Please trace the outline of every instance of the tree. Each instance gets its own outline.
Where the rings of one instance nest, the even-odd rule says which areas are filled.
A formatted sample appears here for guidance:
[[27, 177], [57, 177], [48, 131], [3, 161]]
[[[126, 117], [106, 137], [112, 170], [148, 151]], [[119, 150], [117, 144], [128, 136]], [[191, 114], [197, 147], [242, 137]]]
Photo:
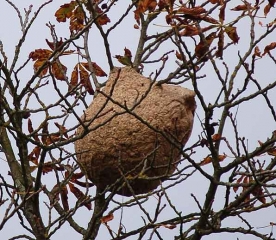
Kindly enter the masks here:
[[[156, 0], [113, 1], [95, 0], [87, 1], [79, 0], [55, 3], [50, 0], [23, 10], [19, 5], [9, 0], [2, 0], [3, 9], [13, 9], [12, 15], [1, 14], [6, 17], [2, 25], [9, 26], [10, 19], [19, 19], [21, 34], [17, 40], [14, 53], [7, 51], [15, 39], [3, 39], [0, 43], [0, 145], [1, 157], [0, 206], [1, 212], [0, 229], [7, 239], [54, 239], [67, 232], [75, 239], [188, 239], [193, 240], [230, 234], [237, 238], [252, 237], [263, 239], [273, 239], [274, 214], [268, 214], [275, 210], [276, 133], [274, 126], [276, 120], [275, 105], [275, 38], [274, 0], [264, 1], [241, 1], [219, 0], [196, 1]], [[127, 66], [150, 78], [153, 83], [161, 86], [165, 84], [182, 85], [195, 91], [197, 105], [193, 133], [187, 145], [181, 147], [181, 160], [173, 174], [166, 176], [166, 180], [155, 190], [123, 198], [110, 188], [100, 189], [88, 180], [81, 171], [73, 144], [93, 130], [89, 129], [81, 134], [75, 134], [77, 127], [86, 125], [80, 117], [93, 99], [102, 93], [108, 76], [115, 66]], [[6, 230], [12, 223], [15, 231]], [[3, 27], [1, 31], [14, 31]], [[131, 112], [126, 106], [121, 105], [126, 111]], [[46, 44], [39, 37], [46, 38]], [[179, 148], [180, 141], [174, 145]], [[45, 16], [42, 22], [39, 16]]]

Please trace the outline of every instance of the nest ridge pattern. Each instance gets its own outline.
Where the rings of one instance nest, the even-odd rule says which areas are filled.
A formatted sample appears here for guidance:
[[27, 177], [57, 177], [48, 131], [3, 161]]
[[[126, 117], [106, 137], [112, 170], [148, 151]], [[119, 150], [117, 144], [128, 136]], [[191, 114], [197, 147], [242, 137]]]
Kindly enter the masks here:
[[[133, 68], [126, 67], [121, 69], [116, 67], [111, 73], [106, 85], [89, 106], [82, 117], [84, 124], [89, 124], [89, 134], [74, 143], [78, 161], [82, 170], [91, 181], [98, 187], [103, 189], [109, 186], [109, 190], [125, 196], [144, 193], [154, 190], [158, 185], [174, 172], [181, 158], [180, 149], [188, 140], [192, 130], [194, 113], [196, 106], [193, 91], [179, 86], [164, 84], [158, 86], [147, 78], [136, 72]], [[77, 134], [83, 133], [84, 129], [80, 126], [77, 130]]]

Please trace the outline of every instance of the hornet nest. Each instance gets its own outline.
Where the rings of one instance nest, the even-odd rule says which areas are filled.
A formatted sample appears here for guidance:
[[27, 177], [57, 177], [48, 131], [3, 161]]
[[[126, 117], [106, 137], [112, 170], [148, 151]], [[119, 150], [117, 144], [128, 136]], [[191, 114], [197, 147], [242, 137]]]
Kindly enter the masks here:
[[[196, 106], [194, 97], [195, 93], [188, 89], [178, 86], [166, 84], [158, 85], [135, 71], [133, 68], [127, 67], [123, 68], [115, 68], [111, 73], [105, 87], [95, 98], [82, 117], [83, 124], [88, 125], [89, 133], [75, 142], [75, 148], [79, 165], [88, 178], [99, 188], [103, 190], [107, 187], [109, 191], [114, 191], [119, 194], [127, 196], [134, 194], [148, 193], [154, 189], [174, 172], [181, 158], [181, 149], [188, 140], [192, 130], [194, 113]], [[77, 135], [84, 133], [84, 129], [81, 125], [77, 130]]]

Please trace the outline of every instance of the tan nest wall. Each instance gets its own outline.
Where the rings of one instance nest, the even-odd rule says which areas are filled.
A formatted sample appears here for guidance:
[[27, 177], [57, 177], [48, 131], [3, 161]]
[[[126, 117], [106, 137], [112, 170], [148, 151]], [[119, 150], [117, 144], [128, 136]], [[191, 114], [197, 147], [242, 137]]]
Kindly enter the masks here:
[[[196, 106], [194, 98], [194, 91], [178, 86], [165, 84], [157, 86], [130, 67], [120, 69], [116, 68], [112, 71], [103, 92], [98, 94], [81, 118], [86, 125], [90, 122], [89, 128], [90, 132], [84, 137], [75, 143], [77, 158], [82, 170], [93, 183], [102, 189], [111, 186], [110, 190], [120, 187], [115, 191], [119, 194], [129, 196], [133, 193], [137, 194], [146, 193], [156, 188], [167, 177], [174, 172], [181, 157], [179, 148], [186, 143], [192, 131], [194, 112]], [[77, 128], [77, 134], [83, 134], [83, 127]], [[120, 183], [114, 185], [117, 179]]]

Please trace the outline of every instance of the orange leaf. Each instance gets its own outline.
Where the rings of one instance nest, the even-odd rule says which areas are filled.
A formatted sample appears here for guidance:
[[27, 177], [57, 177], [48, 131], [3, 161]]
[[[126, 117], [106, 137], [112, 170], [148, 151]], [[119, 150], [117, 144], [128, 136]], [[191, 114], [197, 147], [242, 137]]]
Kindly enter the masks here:
[[228, 36], [235, 44], [238, 43], [239, 39], [239, 37], [236, 30], [236, 27], [228, 26], [226, 28], [225, 26], [225, 31]]
[[28, 156], [28, 160], [30, 161], [36, 165], [38, 165], [38, 160], [40, 153], [40, 149], [41, 151], [40, 147], [36, 146]]
[[140, 15], [145, 13], [147, 11], [151, 12], [154, 11], [157, 5], [157, 1], [155, 0], [139, 0], [136, 6], [136, 10], [134, 12], [134, 17], [139, 26], [140, 24]]
[[221, 139], [221, 135], [219, 134], [214, 134], [212, 137], [213, 142], [214, 141], [217, 141]]
[[66, 22], [67, 18], [70, 18], [71, 17], [73, 13], [72, 12], [76, 6], [77, 5], [76, 1], [72, 1], [68, 4], [65, 4], [60, 6], [60, 8], [56, 11], [55, 16], [57, 21], [60, 22]]
[[73, 72], [72, 70], [71, 78], [68, 90], [69, 92], [77, 86], [78, 82], [79, 74], [77, 64], [74, 68]]
[[103, 12], [97, 5], [96, 7], [96, 11], [99, 16], [96, 18], [97, 23], [102, 26], [103, 25], [105, 25], [110, 22], [110, 20], [106, 14], [102, 14]]
[[222, 155], [219, 155], [218, 158], [219, 162], [223, 161], [227, 156], [226, 154]]
[[114, 217], [113, 213], [109, 213], [108, 215], [102, 217], [101, 219], [101, 223], [105, 224], [110, 221], [114, 219]]
[[79, 179], [83, 177], [85, 175], [81, 172], [77, 173], [75, 173], [73, 174], [71, 179]]
[[52, 51], [51, 50], [43, 49], [36, 49], [36, 50], [30, 53], [29, 56], [33, 61], [40, 59], [47, 60], [50, 56], [52, 53]]
[[[239, 184], [241, 182], [244, 177], [244, 175], [241, 175], [239, 179], [238, 179], [236, 183]], [[234, 186], [233, 188], [234, 192], [238, 192], [237, 191], [239, 187], [240, 186]]]
[[107, 76], [107, 74], [94, 62], [92, 62], [92, 64], [94, 71], [95, 75], [101, 77]]
[[183, 58], [181, 54], [177, 51], [176, 50], [176, 55], [177, 59], [181, 60], [182, 62], [183, 60]]
[[201, 18], [201, 19], [207, 22], [214, 24], [219, 24], [219, 22], [215, 19], [209, 16], [204, 16], [202, 17]]
[[79, 71], [80, 75], [80, 82], [85, 88], [88, 92], [89, 94], [93, 95], [94, 93], [94, 91], [91, 84], [89, 74], [84, 68], [82, 65], [79, 65], [80, 73]]
[[276, 42], [272, 42], [272, 43], [266, 46], [264, 50], [264, 53], [261, 55], [264, 55], [268, 53], [272, 50], [276, 48]]
[[203, 8], [204, 7], [198, 6], [191, 8], [187, 8], [183, 6], [181, 7], [177, 10], [177, 13], [192, 15], [198, 15], [204, 13], [208, 12]]
[[264, 14], [266, 17], [269, 12], [270, 12], [271, 6], [270, 4], [267, 4], [264, 9]]
[[260, 57], [261, 57], [261, 53], [259, 48], [257, 45], [254, 49], [254, 55]]
[[212, 32], [214, 33], [209, 34], [205, 39], [200, 41], [198, 45], [196, 46], [195, 51], [196, 56], [202, 61], [206, 61], [208, 60], [207, 56], [205, 56], [209, 50], [209, 48], [211, 44], [216, 36], [216, 32]]
[[[83, 192], [82, 192], [71, 183], [70, 182], [68, 183], [70, 191], [74, 194], [77, 199], [81, 201], [85, 200], [86, 197]], [[85, 202], [83, 203], [85, 207], [89, 210], [93, 209], [92, 208], [91, 203], [89, 202]]]
[[[103, 77], [108, 75], [101, 69], [102, 68], [98, 66], [95, 62], [90, 62], [92, 63], [92, 67], [94, 72], [96, 76]], [[85, 67], [87, 71], [91, 71], [90, 70], [88, 62], [84, 63], [85, 62], [80, 63]]]
[[248, 9], [249, 5], [247, 4], [243, 4], [245, 5], [238, 5], [230, 10], [234, 11], [244, 11]]
[[267, 151], [268, 154], [272, 156], [276, 156], [276, 148], [275, 147], [270, 149]]
[[208, 164], [212, 162], [212, 157], [209, 156], [209, 157], [204, 158], [203, 161], [202, 161], [198, 164], [201, 166]]
[[46, 62], [52, 53], [52, 51], [45, 49], [36, 49], [36, 50], [30, 53], [29, 56], [34, 62], [35, 60], [34, 67], [35, 72], [36, 72], [45, 64], [45, 65], [42, 71], [41, 71], [39, 76], [41, 77], [47, 74], [48, 68], [48, 64], [46, 64], [44, 63]]
[[83, 193], [71, 183], [69, 183], [69, 187], [70, 191], [74, 194], [77, 199], [81, 199], [85, 197], [84, 194], [85, 193]]
[[36, 158], [38, 159], [40, 155], [41, 149], [39, 146], [37, 146], [32, 150], [34, 151], [32, 151]]
[[70, 20], [70, 26], [69, 28], [71, 32], [75, 31], [78, 32], [84, 28], [84, 23], [85, 15], [83, 10], [81, 6], [78, 6], [73, 12], [71, 17]]
[[198, 35], [200, 31], [199, 32], [198, 28], [193, 26], [187, 25], [184, 29], [184, 30], [180, 32], [180, 35], [183, 36], [193, 36]]
[[[42, 59], [41, 60], [37, 60], [34, 64], [34, 69], [36, 73], [42, 66], [43, 65], [45, 64], [46, 60]], [[48, 71], [48, 64], [46, 64], [43, 69], [40, 73], [39, 76], [42, 77], [46, 75]]]
[[46, 41], [48, 45], [53, 51], [57, 48], [61, 46], [63, 43], [62, 38], [60, 38], [60, 40], [56, 42], [51, 42], [46, 39]]
[[[201, 166], [206, 165], [212, 162], [213, 160], [214, 159], [210, 156], [209, 156], [205, 158], [198, 164]], [[218, 161], [220, 162], [224, 160], [227, 156], [228, 155], [223, 154], [225, 155], [218, 155]]]
[[34, 131], [32, 124], [32, 122], [30, 118], [28, 120], [28, 130], [30, 134]]
[[222, 29], [221, 29], [218, 35], [218, 49], [216, 53], [216, 57], [217, 57], [221, 59], [223, 58], [224, 38], [224, 33]]
[[47, 162], [43, 164], [42, 173], [45, 174], [50, 172], [53, 171], [54, 167], [52, 162]]
[[61, 80], [66, 80], [67, 78], [66, 74], [67, 70], [67, 67], [65, 66], [57, 59], [56, 61], [52, 63], [51, 68], [53, 74], [56, 79]]
[[226, 3], [224, 3], [220, 9], [219, 14], [219, 19], [221, 23], [224, 22], [225, 18], [225, 13]]

